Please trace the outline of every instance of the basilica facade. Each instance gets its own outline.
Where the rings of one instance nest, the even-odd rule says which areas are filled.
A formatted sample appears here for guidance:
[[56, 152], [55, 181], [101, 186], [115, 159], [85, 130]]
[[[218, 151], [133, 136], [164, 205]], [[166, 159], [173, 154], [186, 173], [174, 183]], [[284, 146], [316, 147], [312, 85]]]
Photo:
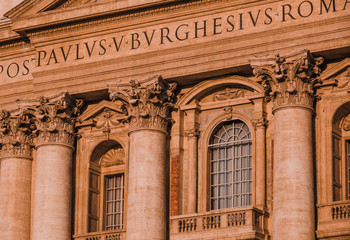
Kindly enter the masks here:
[[32, 0], [16, 1], [4, 0], [1, 6], [0, 35], [0, 240], [195, 240], [224, 239], [269, 240], [350, 240], [350, 0], [344, 0], [97, 0]]

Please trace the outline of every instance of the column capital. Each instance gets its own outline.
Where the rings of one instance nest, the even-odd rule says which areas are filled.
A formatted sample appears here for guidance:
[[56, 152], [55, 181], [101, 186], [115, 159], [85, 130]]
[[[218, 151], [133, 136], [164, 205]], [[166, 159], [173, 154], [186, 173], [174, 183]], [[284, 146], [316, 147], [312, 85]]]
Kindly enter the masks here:
[[271, 56], [255, 57], [250, 59], [250, 64], [254, 70], [253, 69], [254, 76], [261, 78], [267, 100], [273, 100], [274, 105], [273, 109], [274, 111], [280, 108], [292, 106], [301, 107], [312, 109], [316, 96], [314, 92], [314, 85], [321, 82], [319, 76], [321, 72], [320, 66], [323, 62], [323, 57], [318, 57], [316, 58], [312, 56], [309, 50], [303, 50], [297, 53], [281, 56], [278, 54]]
[[32, 139], [32, 133], [35, 128], [34, 122], [32, 120], [29, 116], [17, 111], [15, 113], [3, 110], [0, 113], [0, 159], [9, 157], [24, 158], [31, 159]]
[[78, 115], [83, 104], [83, 100], [77, 100], [71, 96], [68, 92], [63, 92], [56, 95], [48, 97], [42, 96], [35, 100], [17, 101], [22, 106], [23, 112], [29, 112], [33, 117], [36, 128], [34, 132], [37, 136], [37, 146], [45, 144], [59, 144], [66, 145], [73, 148], [75, 136], [74, 126]]
[[142, 129], [151, 129], [166, 132], [168, 124], [173, 121], [170, 117], [171, 110], [175, 108], [174, 102], [175, 98], [175, 91], [177, 87], [177, 83], [167, 83], [161, 76], [157, 75], [147, 79], [139, 82], [139, 81], [133, 79], [127, 84], [117, 84], [109, 85], [110, 100], [115, 101], [119, 100], [123, 103], [122, 107], [127, 115], [126, 120], [130, 125], [130, 132]]

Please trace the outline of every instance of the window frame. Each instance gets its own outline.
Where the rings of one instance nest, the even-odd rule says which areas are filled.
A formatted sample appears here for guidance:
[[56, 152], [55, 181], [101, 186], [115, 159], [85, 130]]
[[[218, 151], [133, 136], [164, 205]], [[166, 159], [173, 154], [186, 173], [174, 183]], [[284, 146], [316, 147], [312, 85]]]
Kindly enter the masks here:
[[[97, 232], [126, 230], [126, 216], [127, 194], [127, 154], [125, 154], [124, 164], [113, 165], [111, 166], [102, 166], [99, 164], [90, 160], [89, 163], [88, 177], [89, 181], [90, 181], [90, 176], [91, 172], [99, 173], [99, 185], [98, 208], [98, 215]], [[106, 230], [106, 188], [105, 190], [106, 182], [105, 183], [106, 177], [114, 175], [119, 175], [124, 174], [124, 188], [123, 195], [124, 193], [123, 216], [123, 228], [115, 230]], [[87, 212], [87, 233], [90, 233], [90, 221], [89, 211], [90, 201], [90, 197], [88, 197]], [[88, 192], [90, 192], [90, 182], [88, 183]], [[125, 148], [121, 145], [120, 146], [125, 152]], [[115, 141], [116, 143], [120, 144], [119, 142]]]
[[[210, 152], [208, 147], [210, 140], [210, 138], [215, 130], [222, 122], [229, 121], [238, 120], [242, 121], [247, 125], [250, 130], [251, 134], [252, 158], [252, 186], [251, 184], [252, 200], [251, 205], [243, 208], [253, 208], [256, 204], [256, 169], [255, 165], [256, 157], [255, 152], [256, 154], [256, 129], [255, 129], [251, 119], [240, 112], [236, 110], [232, 110], [231, 114], [229, 119], [226, 114], [222, 114], [213, 119], [205, 126], [202, 128], [206, 129], [201, 136], [199, 143], [199, 147], [200, 149], [198, 159], [198, 166], [203, 166], [198, 168], [198, 209], [199, 212], [217, 212], [215, 211], [222, 212], [228, 211], [231, 209], [211, 210], [210, 201]], [[239, 209], [238, 207], [233, 209]]]
[[[246, 123], [240, 119], [235, 119], [233, 120], [223, 121], [214, 128], [209, 138], [208, 149], [208, 162], [210, 162], [209, 169], [209, 180], [208, 180], [210, 188], [209, 193], [209, 207], [211, 211], [244, 207], [252, 206], [252, 163], [252, 151], [253, 153], [252, 144], [252, 131]], [[225, 205], [228, 203], [227, 200], [229, 198], [226, 192], [228, 184], [230, 185], [231, 191], [231, 206], [221, 207], [219, 206], [220, 196], [219, 191], [216, 196], [213, 197], [213, 192], [212, 188], [215, 187], [212, 183], [212, 175], [216, 175], [214, 174], [211, 167], [213, 162], [220, 162], [220, 158], [214, 160], [213, 152], [222, 148], [222, 146], [225, 150], [224, 168], [225, 177], [223, 183], [218, 179], [217, 187], [220, 187], [220, 185], [224, 185], [225, 191]], [[214, 143], [214, 138], [221, 130], [222, 128], [228, 134], [230, 129], [232, 129], [232, 136], [233, 140], [220, 143]], [[234, 138], [236, 137], [235, 131], [239, 123], [245, 124], [240, 127], [238, 127], [243, 129], [245, 125], [248, 129], [249, 138], [244, 140], [240, 139], [236, 141]], [[227, 148], [232, 152], [231, 160], [231, 178], [232, 182], [229, 184], [226, 178], [227, 173], [230, 172], [230, 169], [226, 169], [227, 160], [226, 153]], [[248, 155], [240, 155], [235, 157], [235, 148], [238, 147], [241, 151], [243, 146], [248, 146]], [[235, 194], [235, 185], [239, 185], [239, 187], [246, 186], [245, 184], [248, 184], [249, 191], [244, 193], [243, 194], [242, 189], [239, 194]], [[242, 166], [242, 158], [248, 158], [248, 168]], [[243, 181], [243, 172], [248, 171], [250, 178]], [[240, 167], [236, 169], [234, 166], [236, 161], [235, 158], [239, 158], [240, 163]], [[212, 206], [212, 198], [217, 198], [217, 206]], [[239, 173], [240, 178], [235, 182], [235, 173]], [[236, 204], [235, 198], [237, 195], [241, 202]], [[233, 127], [226, 131], [225, 126]], [[244, 197], [248, 197], [248, 205], [247, 202], [247, 198], [243, 204]], [[218, 176], [219, 179], [220, 172]]]

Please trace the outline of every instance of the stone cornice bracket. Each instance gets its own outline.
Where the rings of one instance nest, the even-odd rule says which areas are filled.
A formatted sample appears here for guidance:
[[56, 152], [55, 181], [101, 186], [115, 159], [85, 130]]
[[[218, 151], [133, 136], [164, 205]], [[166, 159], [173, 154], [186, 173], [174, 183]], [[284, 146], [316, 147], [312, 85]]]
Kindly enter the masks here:
[[36, 128], [34, 132], [37, 136], [37, 146], [48, 144], [61, 144], [69, 147], [73, 147], [76, 134], [74, 128], [77, 116], [79, 115], [84, 102], [80, 99], [77, 100], [71, 96], [68, 92], [63, 92], [54, 96], [48, 97], [44, 97], [42, 96], [35, 100], [26, 100], [24, 105], [21, 100], [17, 102], [22, 106], [24, 112], [27, 112], [32, 114]]
[[122, 103], [122, 107], [127, 116], [125, 120], [129, 123], [129, 128], [130, 132], [142, 129], [151, 129], [166, 132], [169, 123], [173, 121], [170, 117], [170, 113], [175, 107], [174, 101], [175, 99], [175, 91], [177, 87], [177, 83], [167, 83], [161, 76], [157, 75], [139, 82], [133, 79], [127, 84], [114, 84], [109, 86], [110, 100], [115, 101], [120, 100]]
[[313, 110], [313, 106], [316, 96], [314, 92], [314, 85], [321, 82], [320, 77], [321, 69], [320, 67], [324, 60], [322, 57], [314, 58], [308, 50], [303, 50], [295, 54], [291, 54], [283, 57], [278, 54], [272, 56], [254, 57], [249, 60], [255, 76], [260, 78], [262, 81], [261, 83], [265, 90], [266, 101], [273, 100], [274, 105], [273, 109], [275, 112], [278, 108], [293, 106], [304, 107]]
[[196, 126], [192, 129], [188, 130], [184, 132], [184, 136], [188, 138], [198, 138], [200, 135], [199, 127], [198, 125]]
[[255, 129], [260, 128], [266, 128], [268, 125], [268, 120], [264, 117], [253, 121], [252, 123]]
[[20, 111], [10, 112], [3, 110], [0, 113], [0, 159], [7, 158], [23, 158], [32, 159], [31, 154], [31, 150], [33, 146], [32, 139], [32, 133], [35, 129], [35, 125], [32, 118]]

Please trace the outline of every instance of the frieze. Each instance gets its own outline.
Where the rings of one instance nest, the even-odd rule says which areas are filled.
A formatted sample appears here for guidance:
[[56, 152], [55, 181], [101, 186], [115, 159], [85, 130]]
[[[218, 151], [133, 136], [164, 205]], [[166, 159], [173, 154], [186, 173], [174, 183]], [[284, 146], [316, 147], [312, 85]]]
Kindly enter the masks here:
[[110, 100], [114, 101], [119, 100], [123, 103], [122, 107], [127, 115], [125, 119], [130, 125], [130, 131], [142, 129], [153, 129], [166, 132], [169, 123], [172, 122], [170, 115], [171, 110], [175, 108], [174, 102], [175, 98], [175, 91], [177, 87], [176, 83], [169, 83], [163, 80], [161, 76], [155, 76], [141, 83], [133, 79], [129, 82], [128, 86], [124, 84], [109, 85]]
[[[111, 59], [173, 48], [186, 46], [195, 43], [204, 43], [216, 40], [241, 36], [246, 34], [263, 32], [267, 30], [276, 30], [282, 27], [287, 27], [307, 23], [311, 21], [325, 21], [344, 16], [349, 17], [350, 3], [345, 0], [317, 0], [299, 1], [280, 1], [257, 6], [247, 7], [243, 9], [235, 9], [199, 17], [175, 21], [164, 24], [152, 25], [147, 27], [124, 30], [97, 37], [92, 37], [53, 45], [45, 47], [38, 47], [35, 54], [23, 60], [0, 63], [3, 68], [0, 72], [1, 84], [4, 77], [10, 81], [24, 79], [28, 79], [33, 68], [39, 71], [47, 71], [72, 64], [83, 63], [89, 63], [101, 60], [105, 61]], [[201, 0], [160, 7], [144, 11], [130, 13], [113, 17], [102, 19], [30, 33], [29, 38], [36, 35], [41, 36], [51, 33], [56, 34], [62, 30], [71, 31], [86, 27], [93, 27], [97, 24], [112, 23], [116, 21], [125, 21], [145, 16], [163, 13], [167, 11], [173, 11], [220, 2], [224, 2], [228, 0]]]
[[323, 57], [314, 58], [308, 50], [304, 50], [299, 53], [283, 57], [277, 54], [273, 56], [257, 57], [250, 59], [250, 63], [253, 69], [254, 76], [261, 78], [263, 86], [265, 90], [266, 101], [273, 100], [274, 105], [273, 110], [283, 107], [290, 106], [299, 106], [313, 109], [313, 105], [316, 98], [314, 90], [314, 85], [321, 82], [319, 77], [321, 72], [320, 66], [323, 62]]

